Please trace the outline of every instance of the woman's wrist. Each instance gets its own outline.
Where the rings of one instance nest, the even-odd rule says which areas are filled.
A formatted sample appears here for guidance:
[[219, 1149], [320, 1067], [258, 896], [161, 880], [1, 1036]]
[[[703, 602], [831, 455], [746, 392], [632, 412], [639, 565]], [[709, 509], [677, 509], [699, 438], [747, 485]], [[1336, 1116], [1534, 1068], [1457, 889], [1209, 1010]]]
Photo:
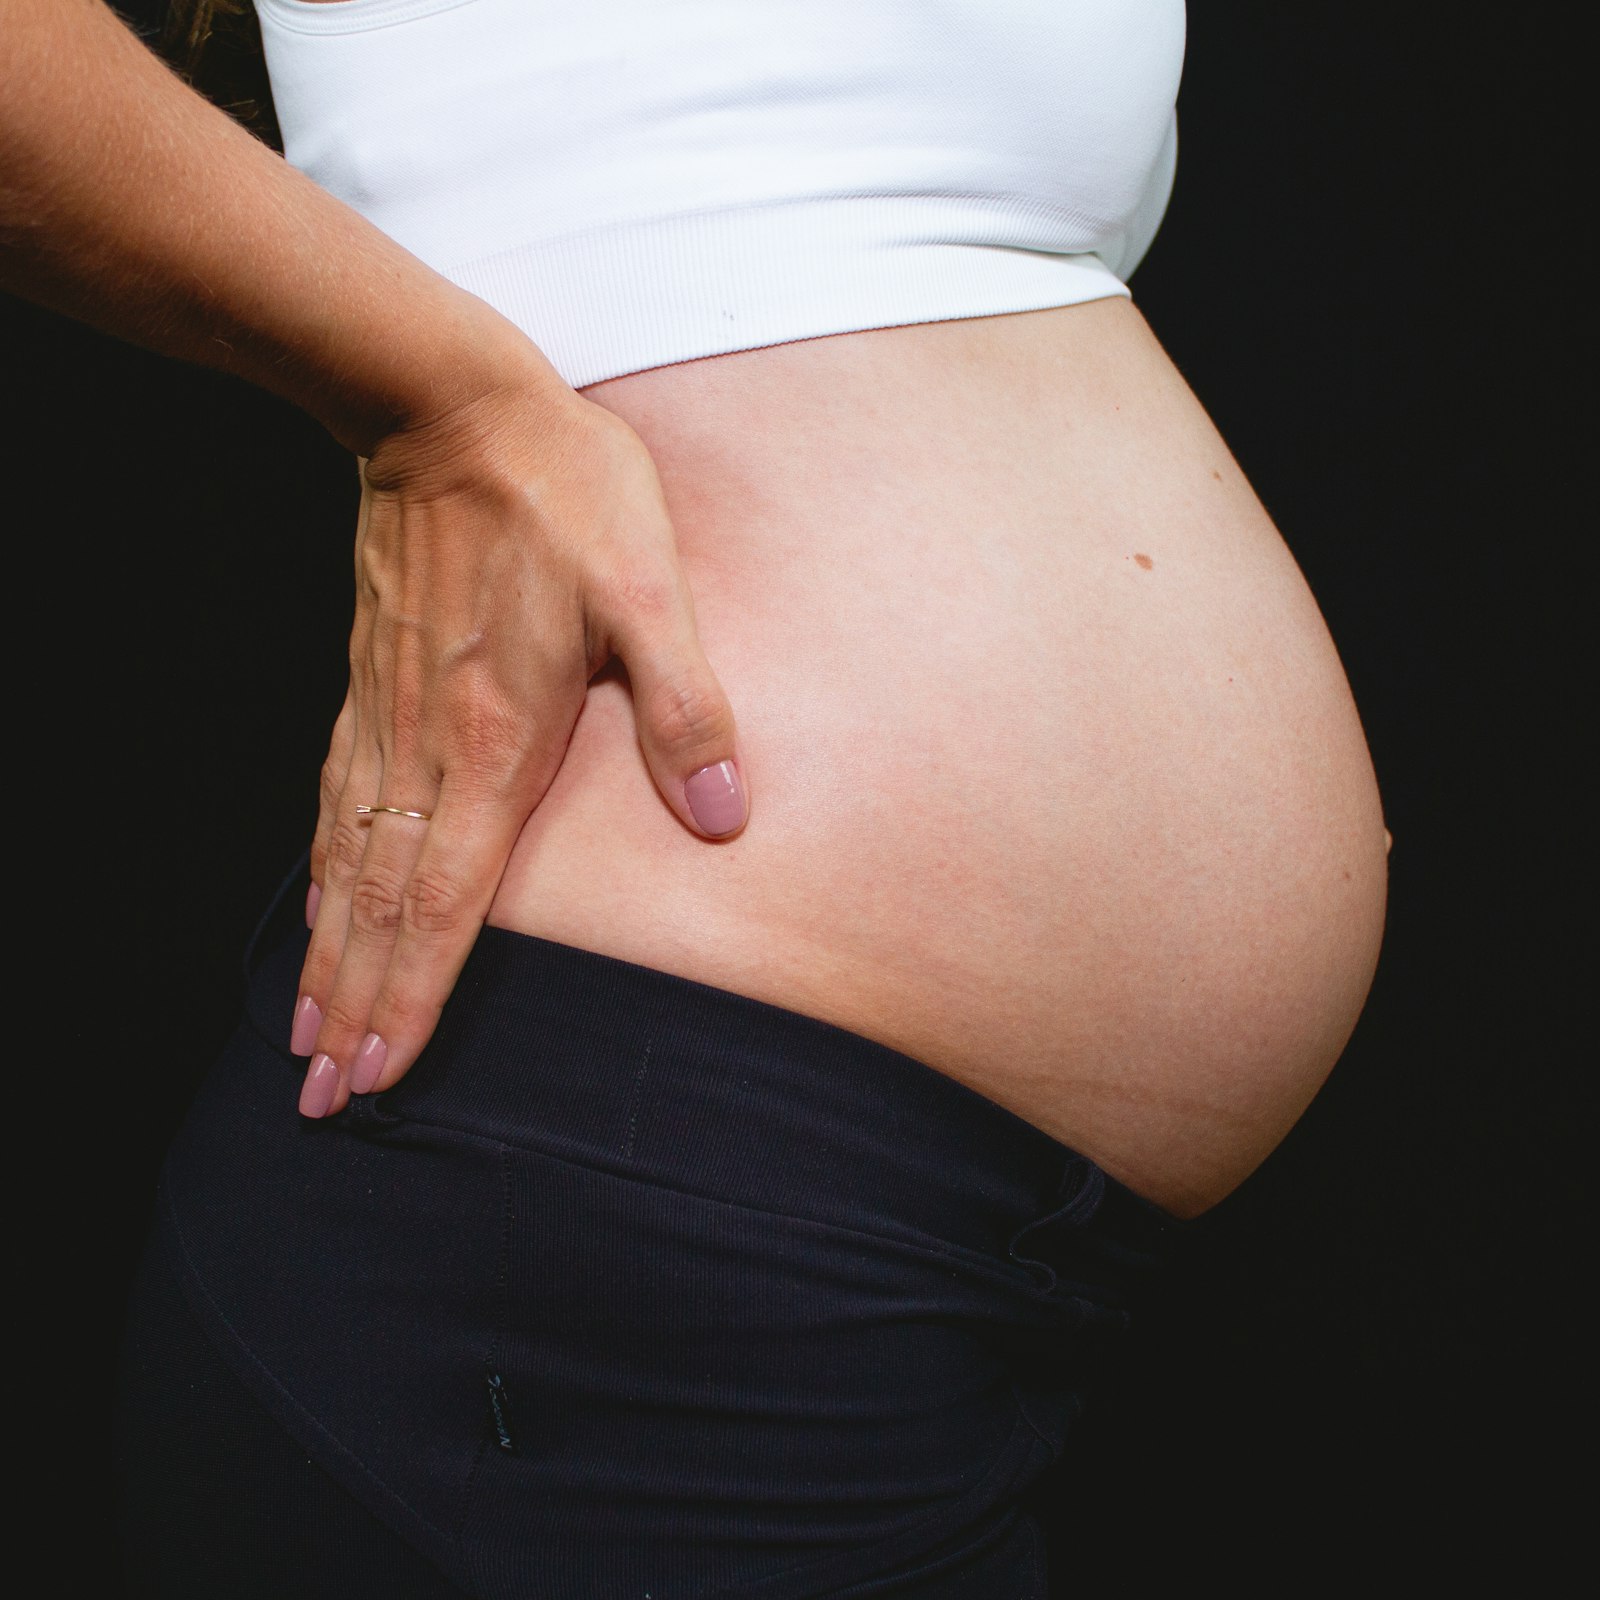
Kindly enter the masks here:
[[[418, 263], [405, 291], [370, 333], [346, 322], [314, 356], [295, 351], [285, 354], [272, 376], [258, 379], [293, 400], [357, 456], [370, 457], [383, 441], [401, 433], [414, 434], [501, 397], [515, 396], [519, 404], [558, 405], [576, 399], [575, 393], [528, 336], [488, 304]], [[391, 341], [384, 351], [373, 348], [378, 340]]]

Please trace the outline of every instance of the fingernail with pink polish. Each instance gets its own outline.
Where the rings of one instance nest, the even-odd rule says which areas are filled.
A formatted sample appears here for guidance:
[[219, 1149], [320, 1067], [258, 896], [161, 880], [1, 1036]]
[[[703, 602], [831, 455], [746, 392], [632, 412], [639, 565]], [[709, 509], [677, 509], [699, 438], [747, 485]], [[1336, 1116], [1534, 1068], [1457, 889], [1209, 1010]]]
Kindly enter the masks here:
[[736, 831], [746, 820], [745, 797], [735, 764], [729, 760], [699, 770], [685, 781], [685, 794], [688, 805], [698, 825], [708, 834], [719, 835]]
[[326, 1053], [320, 1053], [313, 1058], [301, 1091], [299, 1109], [301, 1115], [313, 1119], [326, 1116], [337, 1091], [339, 1076], [337, 1065]]
[[322, 1024], [322, 1012], [310, 995], [302, 995], [297, 1004], [293, 1019], [289, 1047], [292, 1054], [305, 1056], [311, 1053]]
[[351, 1088], [353, 1093], [363, 1095], [372, 1091], [382, 1074], [387, 1059], [387, 1045], [377, 1033], [369, 1033], [361, 1045], [351, 1069]]
[[322, 894], [320, 886], [313, 880], [308, 890], [305, 909], [305, 920], [308, 928], [314, 928], [317, 912]]

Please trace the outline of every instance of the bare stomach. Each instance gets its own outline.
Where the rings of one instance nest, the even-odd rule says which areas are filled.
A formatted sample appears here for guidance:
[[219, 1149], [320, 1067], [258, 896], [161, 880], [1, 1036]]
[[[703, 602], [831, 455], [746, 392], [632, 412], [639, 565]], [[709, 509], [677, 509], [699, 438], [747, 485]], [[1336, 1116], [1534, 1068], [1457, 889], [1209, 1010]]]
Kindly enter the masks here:
[[724, 844], [691, 836], [660, 799], [638, 746], [627, 678], [615, 661], [594, 680], [558, 777], [522, 833], [489, 917], [493, 924], [633, 961], [818, 1017], [904, 1052], [996, 1101], [1175, 1213], [1195, 1216], [1231, 1191], [1279, 1142], [1334, 1066], [1366, 1000], [1383, 929], [1387, 865], [1379, 797], [1358, 717], [1332, 641], [1296, 564], [1208, 418], [1131, 303], [1114, 299], [1057, 309], [832, 336], [649, 370], [582, 391], [635, 428], [658, 464], [707, 655], [733, 704], [752, 809], [746, 829]]

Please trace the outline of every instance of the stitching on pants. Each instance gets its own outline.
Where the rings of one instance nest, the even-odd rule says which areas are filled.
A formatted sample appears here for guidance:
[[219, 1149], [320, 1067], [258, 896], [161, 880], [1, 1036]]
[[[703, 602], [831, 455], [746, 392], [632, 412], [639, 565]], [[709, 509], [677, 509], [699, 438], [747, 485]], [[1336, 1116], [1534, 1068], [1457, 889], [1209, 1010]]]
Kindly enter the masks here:
[[653, 1037], [646, 1045], [630, 1091], [629, 1110], [626, 1137], [621, 1158], [627, 1163], [632, 1161], [640, 1107], [642, 1086], [646, 1077], [654, 1041]]

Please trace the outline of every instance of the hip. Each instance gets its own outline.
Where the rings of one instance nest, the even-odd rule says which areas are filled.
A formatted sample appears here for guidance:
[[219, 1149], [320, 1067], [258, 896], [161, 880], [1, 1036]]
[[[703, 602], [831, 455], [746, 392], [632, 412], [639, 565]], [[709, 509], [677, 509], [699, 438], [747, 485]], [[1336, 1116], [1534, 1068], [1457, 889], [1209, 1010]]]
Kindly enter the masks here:
[[[367, 1530], [398, 1560], [408, 1546], [473, 1595], [711, 1594], [791, 1600], [869, 1591], [951, 1600], [974, 1594], [1044, 1595], [1038, 1531], [1019, 1509], [1025, 1488], [1076, 1443], [1075, 1418], [1182, 1230], [1069, 1149], [927, 1066], [809, 1017], [583, 950], [490, 927], [475, 944], [430, 1046], [398, 1086], [322, 1122], [297, 1116], [287, 1022], [309, 936], [298, 914], [308, 876], [302, 855], [251, 943], [245, 1017], [207, 1079], [170, 1151], [133, 1322], [126, 1460], [163, 1460], [147, 1545], [181, 1544], [184, 1509], [197, 1497], [246, 1534], [281, 1524], [305, 1489], [263, 1511], [240, 1500], [240, 1484], [277, 1475], [288, 1437], [376, 1520]], [[225, 1438], [225, 1487], [206, 1482], [218, 1430], [169, 1334], [190, 1322], [212, 1347], [210, 1397], [243, 1385], [258, 1417], [244, 1439]], [[274, 1555], [326, 1574], [349, 1564], [335, 1541], [303, 1537]], [[240, 1593], [263, 1592], [247, 1559], [212, 1537]]]

